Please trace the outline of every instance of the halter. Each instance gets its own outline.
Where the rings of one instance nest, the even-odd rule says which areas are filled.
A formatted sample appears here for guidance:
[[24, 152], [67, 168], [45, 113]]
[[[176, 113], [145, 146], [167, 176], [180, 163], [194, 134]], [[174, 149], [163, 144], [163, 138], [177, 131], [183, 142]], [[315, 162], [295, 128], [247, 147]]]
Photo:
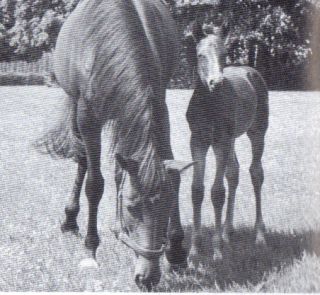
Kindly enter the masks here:
[[131, 248], [135, 253], [140, 255], [146, 258], [147, 259], [156, 259], [160, 257], [163, 253], [166, 247], [166, 241], [162, 244], [161, 248], [156, 250], [148, 249], [141, 246], [131, 239], [126, 228], [124, 224], [123, 213], [123, 190], [125, 181], [126, 179], [127, 174], [126, 170], [122, 176], [122, 177], [121, 181], [117, 195], [117, 219], [120, 219], [120, 232], [118, 235], [115, 231], [114, 233], [117, 239], [124, 243], [127, 247]]

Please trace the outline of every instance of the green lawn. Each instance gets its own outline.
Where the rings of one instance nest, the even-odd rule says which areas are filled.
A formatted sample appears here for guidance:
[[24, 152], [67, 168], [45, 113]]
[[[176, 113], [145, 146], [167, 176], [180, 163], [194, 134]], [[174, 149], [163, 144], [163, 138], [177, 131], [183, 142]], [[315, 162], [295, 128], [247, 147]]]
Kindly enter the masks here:
[[[240, 291], [297, 292], [320, 291], [320, 186], [320, 92], [270, 92], [270, 126], [266, 140], [266, 148], [263, 160], [265, 169], [265, 181], [263, 189], [263, 211], [267, 230], [267, 247], [255, 247], [253, 227], [255, 216], [255, 201], [248, 171], [251, 157], [249, 141], [245, 136], [238, 140], [237, 149], [241, 172], [235, 208], [235, 231], [230, 246], [223, 249], [224, 261], [213, 263], [210, 239], [213, 232], [213, 210], [209, 196], [210, 186], [213, 181], [215, 162], [211, 151], [209, 154], [205, 179], [206, 187], [206, 196], [203, 208], [203, 220], [205, 237], [203, 253], [183, 274], [164, 274], [156, 291]], [[71, 161], [57, 161], [36, 152], [31, 145], [53, 122], [60, 114], [63, 93], [60, 89], [41, 87], [0, 87], [0, 241], [0, 291], [138, 291], [133, 281], [133, 253], [113, 237], [109, 230], [115, 216], [115, 187], [113, 181], [113, 162], [107, 159], [107, 135], [104, 136], [103, 171], [106, 183], [104, 196], [99, 209], [99, 229], [102, 242], [98, 250], [99, 270], [83, 270], [78, 267], [80, 260], [86, 257], [83, 238], [85, 234], [87, 214], [87, 204], [84, 194], [79, 219], [81, 238], [60, 232], [60, 224], [64, 216], [64, 206], [73, 184], [76, 167]], [[170, 90], [168, 94], [172, 131], [172, 145], [177, 159], [190, 160], [189, 141], [190, 133], [184, 116], [192, 91]], [[186, 231], [186, 247], [190, 242], [192, 211], [190, 193], [192, 174], [191, 168], [183, 175], [180, 193], [181, 215]]]

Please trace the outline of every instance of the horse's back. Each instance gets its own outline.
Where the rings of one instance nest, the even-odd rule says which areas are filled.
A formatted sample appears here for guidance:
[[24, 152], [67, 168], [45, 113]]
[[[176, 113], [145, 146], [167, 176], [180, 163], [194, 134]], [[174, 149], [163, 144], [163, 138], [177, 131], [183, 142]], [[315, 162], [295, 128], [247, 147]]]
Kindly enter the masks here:
[[[103, 91], [100, 95], [109, 96], [113, 90], [116, 83], [117, 70], [123, 70], [119, 64], [126, 62], [131, 69], [134, 67], [133, 55], [140, 55], [135, 59], [140, 59], [140, 64], [145, 64], [144, 72], [150, 72], [143, 75], [157, 81], [162, 78], [167, 83], [178, 60], [178, 40], [175, 25], [165, 4], [160, 0], [123, 0], [119, 1], [95, 0], [82, 0], [66, 21], [63, 26], [58, 37], [54, 57], [54, 70], [58, 83], [69, 95], [75, 97], [89, 90], [94, 93]], [[116, 64], [111, 68], [107, 67], [112, 63]], [[141, 70], [138, 74], [142, 75]], [[95, 83], [99, 85], [92, 86]]]
[[168, 7], [164, 0], [132, 0], [137, 10], [141, 20], [154, 57], [157, 64], [161, 65], [161, 73], [165, 82], [168, 82], [172, 75], [179, 61], [179, 48], [180, 46], [175, 23], [170, 14]]

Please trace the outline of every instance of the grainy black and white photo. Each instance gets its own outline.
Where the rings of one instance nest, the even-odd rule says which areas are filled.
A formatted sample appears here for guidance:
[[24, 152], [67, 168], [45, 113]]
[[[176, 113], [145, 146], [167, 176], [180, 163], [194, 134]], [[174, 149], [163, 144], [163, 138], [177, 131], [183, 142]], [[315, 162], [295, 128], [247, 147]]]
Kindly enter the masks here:
[[320, 23], [320, 0], [0, 0], [0, 292], [98, 292], [282, 292], [320, 292]]

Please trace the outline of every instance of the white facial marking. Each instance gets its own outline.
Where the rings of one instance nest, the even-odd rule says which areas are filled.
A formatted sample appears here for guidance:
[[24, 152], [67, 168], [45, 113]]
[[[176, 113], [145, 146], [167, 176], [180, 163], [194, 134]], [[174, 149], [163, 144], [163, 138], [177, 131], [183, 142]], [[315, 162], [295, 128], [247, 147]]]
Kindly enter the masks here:
[[215, 86], [221, 82], [223, 78], [222, 67], [219, 56], [224, 49], [218, 36], [210, 35], [200, 41], [197, 47], [198, 61], [198, 71], [201, 81], [207, 86], [210, 91], [214, 90]]

